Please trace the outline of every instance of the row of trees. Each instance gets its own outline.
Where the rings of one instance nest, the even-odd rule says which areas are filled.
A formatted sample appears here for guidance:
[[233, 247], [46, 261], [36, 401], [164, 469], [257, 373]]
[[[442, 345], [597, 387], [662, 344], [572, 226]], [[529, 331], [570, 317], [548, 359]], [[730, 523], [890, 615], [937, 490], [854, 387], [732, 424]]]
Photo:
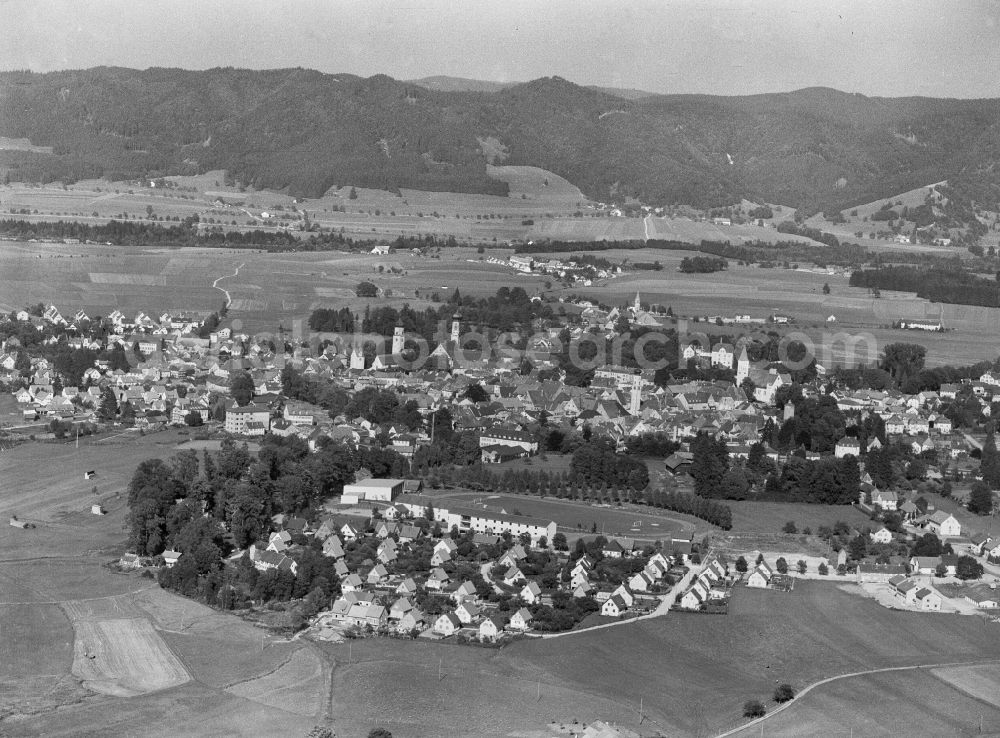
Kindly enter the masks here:
[[731, 508], [722, 503], [706, 499], [695, 494], [678, 491], [656, 490], [648, 490], [644, 496], [645, 502], [652, 506], [695, 516], [728, 531], [732, 526], [732, 513]]

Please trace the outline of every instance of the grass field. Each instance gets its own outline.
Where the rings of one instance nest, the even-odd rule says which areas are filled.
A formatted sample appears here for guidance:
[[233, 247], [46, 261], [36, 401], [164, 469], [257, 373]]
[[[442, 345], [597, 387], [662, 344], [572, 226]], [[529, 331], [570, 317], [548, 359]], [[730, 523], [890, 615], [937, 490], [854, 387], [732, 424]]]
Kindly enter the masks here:
[[694, 530], [697, 526], [708, 530], [708, 524], [691, 517], [644, 507], [600, 507], [586, 503], [536, 497], [525, 495], [495, 495], [478, 492], [464, 492], [439, 494], [431, 491], [445, 507], [450, 502], [456, 504], [512, 514], [516, 511], [523, 515], [555, 521], [561, 530], [591, 532], [596, 524], [597, 532], [607, 536], [622, 536], [640, 538], [646, 540], [669, 537], [671, 532]]
[[315, 715], [321, 710], [326, 688], [322, 664], [316, 654], [307, 649], [298, 649], [291, 656], [288, 661], [277, 669], [260, 677], [231, 686], [226, 691], [236, 696], [305, 716]]
[[728, 500], [724, 502], [733, 512], [733, 533], [751, 532], [760, 533], [781, 533], [784, 525], [789, 521], [794, 521], [800, 531], [809, 526], [814, 534], [820, 526], [832, 526], [838, 521], [842, 520], [850, 525], [859, 527], [870, 523], [868, 516], [855, 507], [847, 505], [828, 506], [799, 503], [788, 503]]
[[[0, 735], [129, 736], [141, 725], [143, 735], [276, 735], [287, 730], [304, 735], [322, 716], [326, 684], [300, 680], [305, 689], [273, 700], [276, 707], [227, 694], [223, 688], [263, 676], [289, 662], [304, 644], [262, 638], [262, 631], [242, 621], [164, 591], [148, 578], [113, 573], [103, 566], [122, 552], [124, 508], [112, 494], [125, 486], [136, 464], [144, 458], [170, 456], [187, 436], [165, 433], [110, 442], [81, 441], [79, 451], [71, 445], [28, 443], [0, 454], [0, 471], [6, 482], [0, 489], [2, 514], [15, 512], [38, 523], [34, 530], [0, 527]], [[100, 517], [89, 514], [90, 486], [97, 481], [110, 514]], [[98, 478], [85, 482], [81, 469], [97, 468]], [[279, 703], [288, 702], [298, 712], [290, 712]], [[198, 683], [185, 685], [190, 676]]]
[[959, 690], [979, 700], [989, 703], [995, 708], [1000, 708], [1000, 664], [951, 667], [934, 669], [932, 673], [938, 678]]
[[[862, 737], [918, 736], [922, 737], [996, 735], [1000, 732], [1000, 710], [941, 682], [928, 671], [917, 670], [877, 674], [841, 680], [825, 685], [797, 700], [786, 710], [763, 722], [764, 735], [785, 738], [821, 738], [852, 735]], [[760, 727], [755, 727], [736, 734], [740, 738], [755, 738], [760, 735]], [[983, 731], [979, 732], [981, 716]]]

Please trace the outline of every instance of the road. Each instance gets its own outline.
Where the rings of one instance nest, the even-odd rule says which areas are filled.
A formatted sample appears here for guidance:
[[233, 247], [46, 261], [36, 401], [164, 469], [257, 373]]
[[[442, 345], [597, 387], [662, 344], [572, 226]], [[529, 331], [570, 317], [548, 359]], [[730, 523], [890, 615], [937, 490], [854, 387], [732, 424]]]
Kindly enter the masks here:
[[910, 666], [881, 668], [849, 673], [826, 678], [809, 685], [800, 691], [793, 700], [780, 704], [770, 712], [743, 725], [720, 734], [715, 738], [725, 738], [739, 734], [755, 726], [793, 706], [812, 690], [832, 682], [855, 677], [891, 672], [950, 667], [977, 665], [1000, 663], [1000, 660], [991, 659], [976, 661], [925, 664]]
[[218, 286], [218, 284], [221, 280], [238, 276], [240, 269], [245, 266], [245, 263], [241, 263], [235, 270], [233, 274], [229, 275], [224, 275], [219, 277], [212, 282], [212, 287], [221, 291], [225, 296], [226, 300], [225, 304], [227, 308], [231, 305], [232, 299], [229, 291]]
[[[704, 569], [704, 565], [696, 567], [691, 567], [684, 577], [675, 584], [667, 595], [661, 597], [660, 603], [654, 611], [648, 614], [584, 628], [556, 633], [542, 634], [535, 636], [544, 639], [567, 637], [581, 633], [604, 629], [620, 626], [640, 621], [664, 616], [669, 612], [671, 604], [676, 600], [677, 595], [686, 590], [695, 577]], [[706, 562], [710, 556], [706, 555]]]
[[644, 233], [644, 241], [648, 241], [651, 237], [649, 227], [649, 221], [653, 216], [649, 214], [643, 219]]

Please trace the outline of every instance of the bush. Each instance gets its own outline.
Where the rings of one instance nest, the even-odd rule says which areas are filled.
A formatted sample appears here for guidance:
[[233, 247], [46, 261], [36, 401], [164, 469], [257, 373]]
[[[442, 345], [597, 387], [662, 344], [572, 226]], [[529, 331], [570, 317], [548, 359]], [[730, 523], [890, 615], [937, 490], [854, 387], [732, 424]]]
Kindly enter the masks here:
[[818, 567], [818, 573], [823, 576], [827, 576], [829, 572], [829, 568], [826, 563], [820, 563]]
[[782, 532], [788, 534], [795, 534], [798, 532], [796, 524], [794, 521], [789, 521], [782, 527]]
[[753, 718], [761, 717], [766, 714], [766, 708], [759, 700], [753, 699], [745, 702], [743, 708], [743, 713], [744, 717]]
[[792, 700], [796, 693], [790, 684], [785, 683], [780, 685], [775, 689], [774, 696], [774, 702], [783, 703]]

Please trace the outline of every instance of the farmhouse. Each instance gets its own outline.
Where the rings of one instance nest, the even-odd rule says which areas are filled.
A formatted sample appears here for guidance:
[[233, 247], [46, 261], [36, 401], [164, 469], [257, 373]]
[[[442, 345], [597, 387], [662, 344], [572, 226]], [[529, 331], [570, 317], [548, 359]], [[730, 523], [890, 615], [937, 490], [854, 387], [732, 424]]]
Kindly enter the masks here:
[[932, 590], [927, 588], [923, 588], [915, 593], [915, 600], [922, 610], [933, 611], [939, 611], [941, 608], [942, 600], [941, 596]]
[[949, 514], [942, 510], [938, 510], [929, 516], [927, 523], [927, 528], [939, 535], [943, 537], [957, 537], [961, 535], [961, 524], [953, 515]]
[[907, 573], [906, 566], [901, 564], [883, 564], [864, 562], [858, 564], [856, 575], [858, 583], [872, 582], [887, 583], [894, 577], [899, 576], [905, 576]]

